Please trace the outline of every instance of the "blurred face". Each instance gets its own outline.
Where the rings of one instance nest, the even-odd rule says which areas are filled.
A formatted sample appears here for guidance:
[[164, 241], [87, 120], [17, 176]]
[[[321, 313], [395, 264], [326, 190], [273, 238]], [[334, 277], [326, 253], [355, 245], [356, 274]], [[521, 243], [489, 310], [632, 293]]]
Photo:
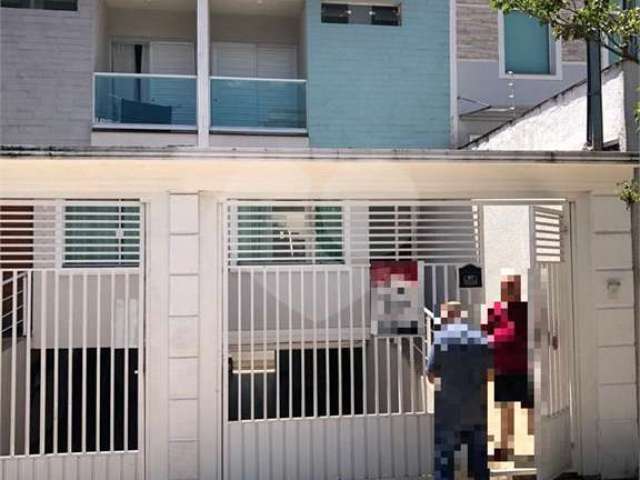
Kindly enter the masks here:
[[444, 324], [462, 323], [464, 318], [465, 321], [468, 313], [462, 310], [460, 304], [442, 304], [441, 307], [441, 323]]
[[502, 278], [501, 285], [501, 301], [506, 302], [519, 302], [521, 299], [521, 279], [520, 275], [507, 275]]

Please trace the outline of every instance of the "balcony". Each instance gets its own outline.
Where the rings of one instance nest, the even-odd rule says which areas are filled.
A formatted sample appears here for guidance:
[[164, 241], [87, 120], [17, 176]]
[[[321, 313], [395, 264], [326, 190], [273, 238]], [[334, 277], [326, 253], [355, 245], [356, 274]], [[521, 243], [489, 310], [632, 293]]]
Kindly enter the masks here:
[[211, 131], [220, 133], [227, 132], [250, 132], [263, 133], [306, 134], [306, 79], [277, 79], [230, 77], [212, 77], [210, 82], [211, 114]]
[[196, 76], [186, 75], [135, 74], [115, 73], [95, 73], [94, 78], [94, 128], [121, 128], [177, 130], [194, 130], [197, 124], [196, 105]]
[[[101, 146], [116, 145], [149, 146], [196, 145], [198, 126], [210, 131], [210, 143], [219, 146], [255, 146], [308, 147], [306, 112], [306, 54], [302, 38], [304, 30], [303, 1], [253, 3], [209, 0], [210, 25], [208, 38], [209, 58], [197, 57], [198, 43], [197, 13], [196, 1], [105, 0], [97, 33], [94, 84], [92, 144]], [[204, 67], [203, 62], [208, 63], [210, 79], [210, 99], [199, 106], [196, 72]], [[199, 125], [198, 108], [209, 108], [210, 120], [207, 125]]]

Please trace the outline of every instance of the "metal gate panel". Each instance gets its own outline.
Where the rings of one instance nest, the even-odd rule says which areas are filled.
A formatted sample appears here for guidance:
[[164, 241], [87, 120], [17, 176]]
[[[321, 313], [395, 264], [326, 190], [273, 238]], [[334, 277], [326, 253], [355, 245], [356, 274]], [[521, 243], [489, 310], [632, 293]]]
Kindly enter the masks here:
[[479, 209], [468, 202], [266, 201], [237, 200], [225, 203], [224, 344], [223, 432], [223, 478], [418, 478], [431, 471], [432, 401], [424, 369], [428, 338], [414, 335], [373, 336], [371, 326], [369, 269], [371, 260], [410, 260], [423, 262], [424, 276], [429, 276], [425, 295], [435, 302], [458, 299], [465, 304], [480, 300], [457, 288], [457, 268], [467, 262], [479, 263], [481, 242]]
[[143, 207], [137, 201], [0, 200], [0, 276], [2, 280], [0, 380], [0, 470], [6, 480], [25, 478], [104, 478], [135, 479], [144, 477], [144, 387], [143, 374], [144, 342]]
[[536, 460], [538, 479], [553, 479], [571, 468], [572, 455], [571, 422], [571, 378], [573, 323], [571, 268], [569, 228], [568, 205], [553, 207], [531, 206], [530, 212], [532, 247], [531, 253], [532, 265], [529, 281], [530, 299], [530, 315], [536, 332], [534, 354], [536, 397]]

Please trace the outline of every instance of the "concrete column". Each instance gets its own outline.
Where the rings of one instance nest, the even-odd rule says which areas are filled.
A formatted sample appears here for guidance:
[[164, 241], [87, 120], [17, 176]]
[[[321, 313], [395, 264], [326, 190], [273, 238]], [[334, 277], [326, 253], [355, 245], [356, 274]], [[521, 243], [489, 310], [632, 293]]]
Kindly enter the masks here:
[[168, 480], [168, 421], [167, 417], [168, 401], [168, 382], [169, 356], [167, 352], [169, 334], [168, 329], [168, 315], [169, 277], [168, 273], [169, 255], [169, 195], [162, 192], [150, 196], [146, 213], [147, 234], [146, 267], [147, 277], [146, 281], [147, 303], [145, 337], [146, 346], [145, 375], [146, 388], [145, 451], [146, 479]]
[[[636, 423], [636, 384], [633, 301], [633, 282], [629, 215], [623, 203], [614, 195], [607, 193], [591, 195], [592, 216], [591, 221], [591, 252], [593, 293], [592, 297], [595, 304], [595, 321], [597, 370], [589, 373], [595, 376], [597, 392], [595, 400], [597, 424], [597, 453], [599, 464], [598, 472], [605, 478], [622, 478], [633, 477], [638, 464], [638, 435]], [[583, 423], [589, 417], [582, 415]]]
[[[199, 430], [200, 420], [198, 416], [199, 388], [199, 354], [198, 333], [200, 317], [199, 284], [199, 202], [198, 193], [171, 193], [170, 198], [169, 235], [169, 277], [168, 352], [168, 467], [168, 480], [201, 479], [199, 464]], [[151, 422], [158, 420], [151, 418]]]
[[203, 148], [207, 148], [209, 144], [210, 105], [209, 68], [209, 46], [210, 42], [209, 25], [209, 0], [197, 0], [197, 103], [198, 137], [198, 147]]

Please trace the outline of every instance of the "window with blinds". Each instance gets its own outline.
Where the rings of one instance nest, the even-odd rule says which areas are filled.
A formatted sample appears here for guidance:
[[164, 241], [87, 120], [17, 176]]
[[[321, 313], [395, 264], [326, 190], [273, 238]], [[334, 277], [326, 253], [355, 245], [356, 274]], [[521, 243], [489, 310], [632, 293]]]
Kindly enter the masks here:
[[140, 206], [101, 206], [79, 205], [66, 207], [64, 215], [64, 266], [137, 265], [140, 260]]
[[298, 78], [297, 51], [297, 46], [284, 44], [243, 43], [239, 42], [212, 42], [211, 47], [211, 69], [213, 76], [248, 78], [293, 79]]
[[344, 262], [343, 252], [344, 248], [342, 210], [340, 206], [324, 204], [285, 204], [274, 204], [238, 205], [231, 210], [232, 227], [229, 238], [229, 248], [231, 257], [237, 265], [276, 264], [320, 264]]
[[235, 201], [228, 205], [228, 260], [231, 265], [324, 264], [366, 264], [372, 260], [411, 259], [440, 264], [478, 263], [480, 259], [480, 210], [468, 202], [448, 203], [419, 202], [315, 201]]
[[[392, 204], [377, 203], [369, 206], [366, 210], [355, 209], [351, 216], [355, 231], [352, 235], [351, 254], [354, 259], [363, 257], [368, 260], [403, 259], [421, 260], [433, 264], [458, 264], [470, 262], [478, 262], [480, 258], [480, 213], [478, 208], [467, 203], [439, 203], [417, 202], [418, 203]], [[358, 232], [366, 227], [366, 236]]]
[[138, 266], [141, 258], [142, 207], [138, 201], [116, 200], [0, 200], [0, 268], [22, 269], [43, 268]]

